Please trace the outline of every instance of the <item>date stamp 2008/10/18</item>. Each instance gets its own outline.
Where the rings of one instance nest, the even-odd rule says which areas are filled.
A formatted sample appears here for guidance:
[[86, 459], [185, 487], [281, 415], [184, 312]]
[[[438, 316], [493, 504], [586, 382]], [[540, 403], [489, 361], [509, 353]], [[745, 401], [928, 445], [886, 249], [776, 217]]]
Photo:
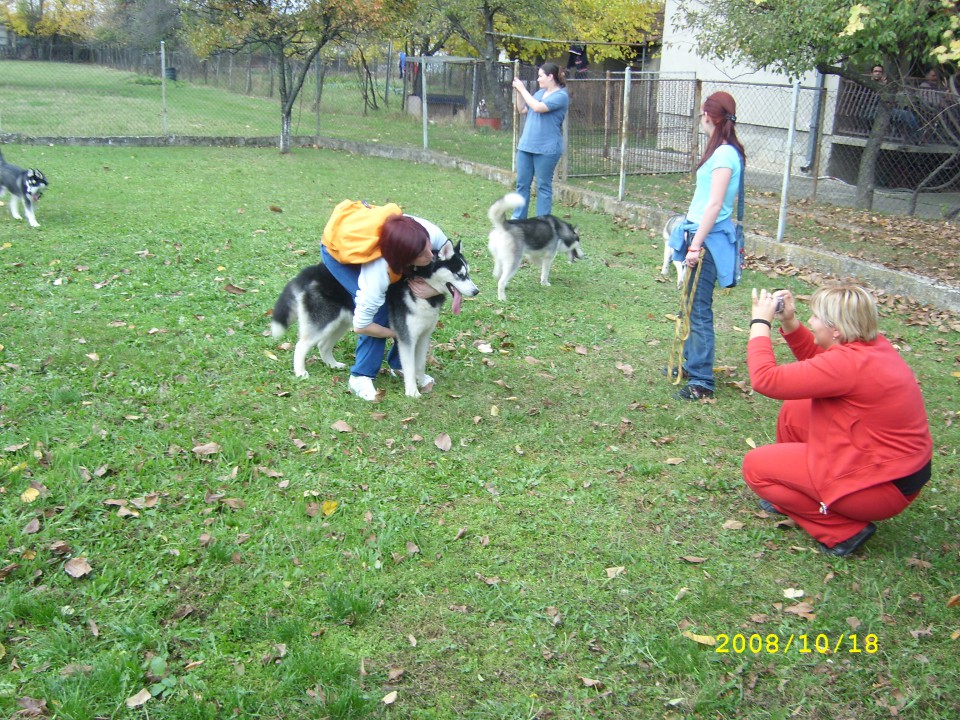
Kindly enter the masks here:
[[844, 652], [852, 654], [862, 653], [873, 654], [879, 652], [879, 637], [875, 634], [858, 635], [854, 633], [832, 636], [824, 633], [816, 634], [792, 634], [784, 638], [777, 634], [762, 635], [757, 633], [746, 635], [738, 633], [734, 635], [720, 634], [716, 636], [715, 653], [787, 654], [791, 651], [801, 654], [815, 653], [822, 654], [835, 654]]

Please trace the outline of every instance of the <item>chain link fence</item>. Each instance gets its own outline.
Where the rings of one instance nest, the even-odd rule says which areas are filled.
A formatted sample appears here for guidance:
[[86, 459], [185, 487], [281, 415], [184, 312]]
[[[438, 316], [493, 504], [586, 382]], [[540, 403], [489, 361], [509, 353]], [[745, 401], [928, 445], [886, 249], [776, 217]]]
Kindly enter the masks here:
[[[566, 125], [567, 151], [559, 172], [569, 181], [619, 181], [620, 194], [643, 186], [644, 177], [689, 174], [696, 165], [705, 138], [699, 130], [699, 104], [712, 92], [725, 89], [737, 99], [737, 130], [748, 155], [747, 187], [778, 193], [785, 187], [791, 201], [806, 199], [850, 206], [854, 204], [857, 173], [872, 122], [859, 85], [841, 82], [838, 89], [708, 82], [662, 73], [593, 72], [567, 80], [571, 103]], [[85, 62], [0, 61], [0, 132], [25, 137], [109, 137], [178, 136], [268, 138], [280, 135], [280, 71], [274, 58], [258, 52], [223, 53], [202, 59], [186, 51], [145, 52], [115, 47], [87, 47], [77, 57]], [[373, 48], [327, 47], [306, 74], [293, 113], [293, 133], [411, 148], [425, 147], [505, 169], [512, 167], [514, 123], [511, 82], [515, 72], [536, 89], [536, 66], [497, 62], [491, 70], [477, 59], [440, 56], [426, 58], [406, 57], [387, 44]], [[874, 210], [908, 214], [914, 201], [918, 214], [937, 217], [960, 204], [960, 102], [955, 87], [935, 91], [937, 111], [925, 112], [930, 96], [918, 86], [907, 88], [878, 156]], [[303, 73], [302, 64], [289, 63], [287, 81]]]

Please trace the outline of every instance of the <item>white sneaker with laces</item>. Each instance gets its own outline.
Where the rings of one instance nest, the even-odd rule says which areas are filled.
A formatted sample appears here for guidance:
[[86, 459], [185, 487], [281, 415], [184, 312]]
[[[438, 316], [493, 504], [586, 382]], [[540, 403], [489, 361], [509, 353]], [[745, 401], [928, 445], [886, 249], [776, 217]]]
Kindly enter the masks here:
[[372, 378], [364, 376], [351, 376], [348, 383], [350, 391], [362, 399], [368, 401], [374, 401], [377, 397], [377, 392], [374, 386]]

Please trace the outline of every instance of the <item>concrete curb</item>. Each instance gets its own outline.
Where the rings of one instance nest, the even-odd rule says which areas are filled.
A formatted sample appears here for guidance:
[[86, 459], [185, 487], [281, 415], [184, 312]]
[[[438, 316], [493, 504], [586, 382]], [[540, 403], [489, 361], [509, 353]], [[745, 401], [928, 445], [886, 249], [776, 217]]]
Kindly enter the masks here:
[[[840, 277], [852, 278], [887, 294], [904, 296], [922, 304], [960, 313], [960, 289], [947, 286], [925, 277], [826, 251], [777, 242], [767, 237], [749, 233], [747, 241], [751, 255], [789, 263]], [[368, 156], [430, 164], [475, 175], [512, 188], [514, 181], [514, 172], [457, 158], [433, 151], [382, 146], [362, 142], [310, 136], [297, 136], [290, 139], [293, 147], [313, 147]], [[0, 143], [79, 146], [147, 146], [278, 147], [278, 137], [219, 137], [161, 136], [87, 138], [73, 137], [29, 137], [18, 134], [0, 134]], [[649, 227], [660, 227], [672, 213], [615, 198], [562, 183], [555, 183], [555, 197], [562, 202], [618, 217]]]

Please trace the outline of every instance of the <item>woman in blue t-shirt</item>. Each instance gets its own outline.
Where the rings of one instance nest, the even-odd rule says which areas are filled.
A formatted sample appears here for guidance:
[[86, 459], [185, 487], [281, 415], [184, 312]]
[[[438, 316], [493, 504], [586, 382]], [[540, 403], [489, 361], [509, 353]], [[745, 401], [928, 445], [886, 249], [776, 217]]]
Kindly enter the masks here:
[[516, 191], [524, 198], [524, 204], [514, 212], [513, 219], [527, 218], [532, 182], [535, 176], [537, 185], [536, 212], [538, 216], [552, 214], [553, 174], [563, 152], [562, 126], [569, 103], [569, 96], [565, 88], [565, 78], [562, 70], [555, 63], [549, 62], [539, 67], [537, 81], [540, 89], [534, 94], [529, 93], [523, 81], [514, 77], [513, 86], [517, 93], [516, 100], [518, 112], [526, 118], [517, 153], [517, 178]]
[[[690, 239], [685, 251], [687, 293], [694, 292], [689, 318], [689, 335], [684, 345], [682, 371], [689, 383], [675, 394], [680, 400], [699, 400], [712, 397], [715, 387], [713, 372], [715, 344], [712, 303], [714, 286], [719, 279], [721, 286], [732, 286], [735, 263], [739, 262], [736, 252], [736, 230], [731, 220], [745, 162], [745, 151], [735, 132], [736, 102], [730, 94], [722, 91], [711, 94], [703, 103], [700, 121], [702, 130], [709, 138], [697, 169], [695, 193], [688, 209], [685, 224]], [[702, 263], [699, 275], [693, 270]], [[696, 277], [696, 288], [691, 287]]]

